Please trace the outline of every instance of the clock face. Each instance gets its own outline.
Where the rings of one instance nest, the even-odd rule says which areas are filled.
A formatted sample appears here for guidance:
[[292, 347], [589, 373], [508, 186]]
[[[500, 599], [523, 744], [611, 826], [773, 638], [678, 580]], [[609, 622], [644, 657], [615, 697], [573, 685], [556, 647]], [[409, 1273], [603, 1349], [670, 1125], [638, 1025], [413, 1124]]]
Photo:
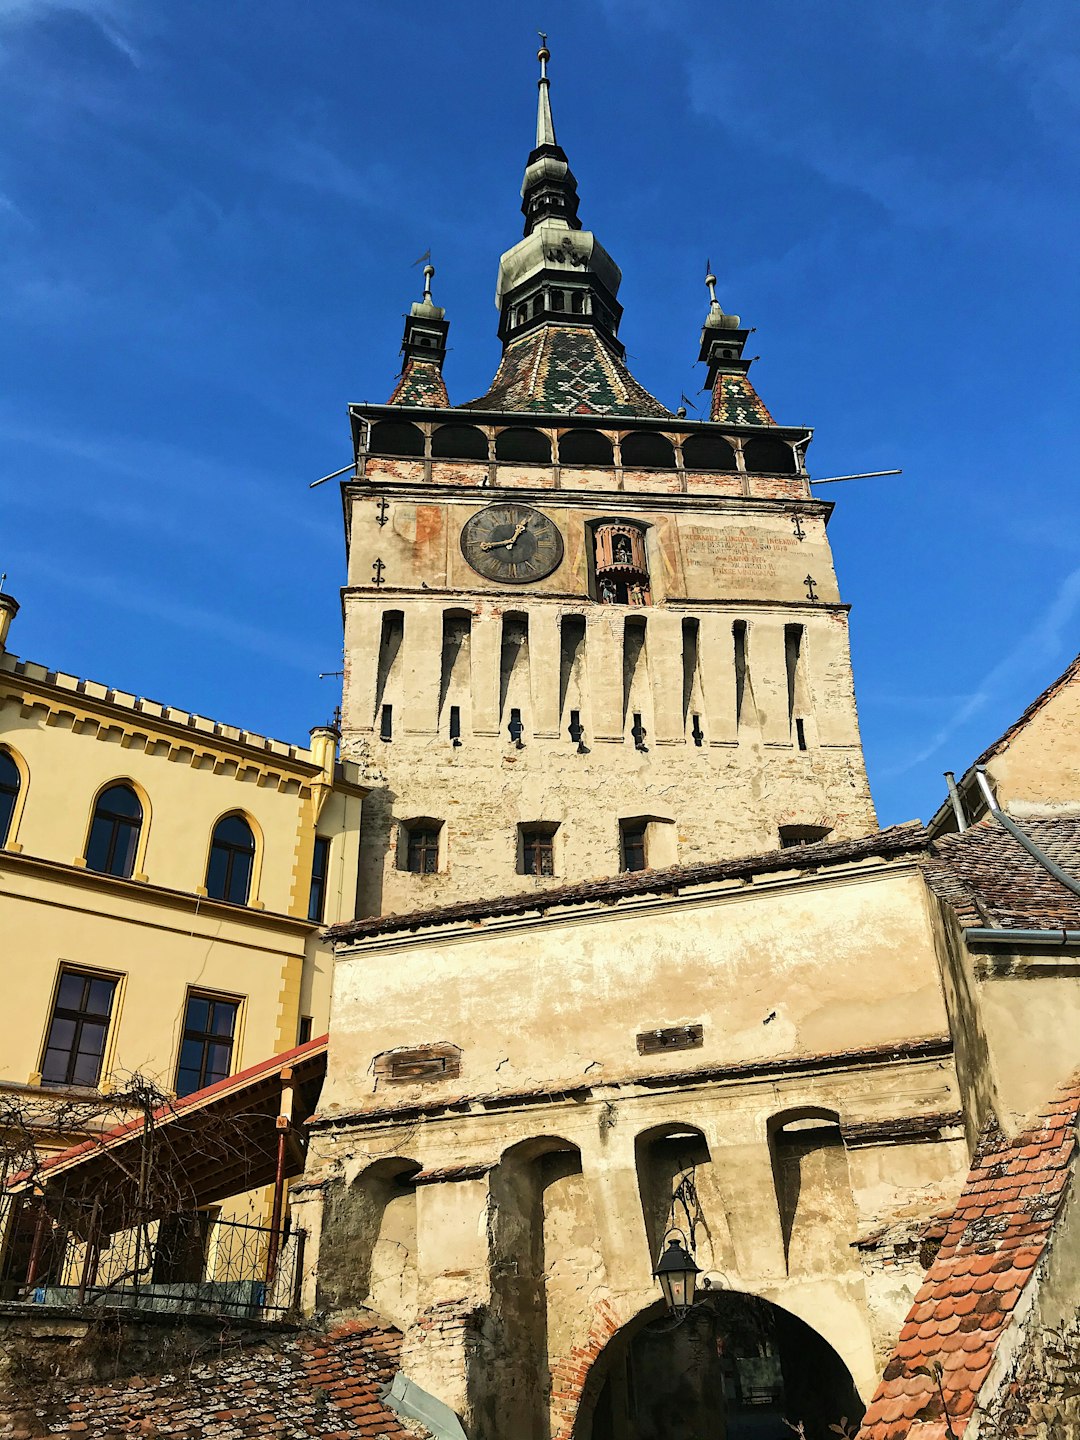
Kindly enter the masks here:
[[556, 525], [540, 511], [518, 503], [504, 502], [491, 505], [471, 517], [463, 527], [461, 535], [462, 553], [472, 568], [487, 579], [503, 583], [524, 584], [544, 578], [555, 570], [563, 558], [563, 539]]

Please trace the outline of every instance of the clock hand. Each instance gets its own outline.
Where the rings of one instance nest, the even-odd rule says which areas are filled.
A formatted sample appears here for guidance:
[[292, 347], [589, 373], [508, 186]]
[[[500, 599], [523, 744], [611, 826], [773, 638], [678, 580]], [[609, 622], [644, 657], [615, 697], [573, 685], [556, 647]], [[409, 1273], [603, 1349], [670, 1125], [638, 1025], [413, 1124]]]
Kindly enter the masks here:
[[528, 523], [527, 517], [519, 523], [510, 539], [494, 542], [481, 542], [479, 549], [486, 552], [501, 548], [511, 549], [525, 529]]

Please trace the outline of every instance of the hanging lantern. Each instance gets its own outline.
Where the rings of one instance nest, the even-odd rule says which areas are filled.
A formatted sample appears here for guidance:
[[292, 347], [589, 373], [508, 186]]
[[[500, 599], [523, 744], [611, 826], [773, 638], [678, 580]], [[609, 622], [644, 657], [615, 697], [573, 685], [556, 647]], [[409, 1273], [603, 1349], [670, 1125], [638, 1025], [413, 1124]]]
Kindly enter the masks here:
[[701, 1270], [683, 1243], [681, 1235], [667, 1239], [667, 1247], [658, 1260], [654, 1273], [660, 1284], [666, 1305], [671, 1312], [678, 1315], [685, 1314], [694, 1303], [696, 1279]]

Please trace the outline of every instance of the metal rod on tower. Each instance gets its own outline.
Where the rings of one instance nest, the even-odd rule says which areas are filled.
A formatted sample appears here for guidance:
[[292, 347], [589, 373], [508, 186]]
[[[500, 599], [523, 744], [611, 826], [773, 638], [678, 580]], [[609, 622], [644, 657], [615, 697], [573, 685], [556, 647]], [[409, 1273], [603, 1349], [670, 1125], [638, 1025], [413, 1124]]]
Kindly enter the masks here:
[[314, 488], [329, 480], [337, 477], [355, 468], [354, 464], [351, 463], [337, 471], [319, 478], [315, 481], [309, 483], [309, 488]]
[[866, 478], [873, 478], [887, 476], [899, 475], [903, 473], [902, 469], [892, 469], [876, 472], [866, 472], [855, 474], [824, 478], [820, 479], [808, 477], [812, 485], [831, 483]]

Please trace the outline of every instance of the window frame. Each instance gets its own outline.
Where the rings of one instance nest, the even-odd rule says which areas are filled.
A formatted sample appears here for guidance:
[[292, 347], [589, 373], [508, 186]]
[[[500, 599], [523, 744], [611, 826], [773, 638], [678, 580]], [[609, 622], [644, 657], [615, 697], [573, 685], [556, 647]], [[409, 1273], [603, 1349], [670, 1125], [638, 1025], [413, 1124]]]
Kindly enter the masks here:
[[[91, 873], [128, 880], [140, 876], [148, 824], [149, 807], [145, 792], [128, 777], [122, 776], [111, 779], [99, 788], [94, 798], [81, 859], [82, 866]], [[139, 811], [137, 820], [118, 811], [99, 815], [106, 796], [119, 789], [129, 792], [134, 799]], [[91, 852], [99, 822], [109, 825], [110, 832], [106, 843], [107, 859], [104, 869], [91, 863]], [[127, 868], [114, 868], [119, 832], [123, 829], [133, 832], [128, 838], [131, 847]]]
[[[217, 902], [249, 908], [256, 907], [261, 867], [262, 843], [261, 831], [247, 811], [232, 809], [218, 817], [211, 828], [203, 879], [202, 890], [208, 898]], [[216, 838], [218, 830], [223, 823], [234, 818], [243, 821], [251, 835], [252, 845], [246, 894], [243, 900], [230, 899], [228, 893], [232, 872], [233, 852], [240, 849], [227, 842], [218, 842]], [[215, 849], [220, 844], [221, 848], [230, 850], [226, 868], [225, 894], [218, 894], [211, 891], [209, 882]]]
[[[119, 1006], [118, 999], [122, 977], [116, 973], [62, 962], [58, 971], [41, 1049], [38, 1076], [41, 1087], [49, 1089], [99, 1089], [107, 1061]], [[71, 1071], [82, 1051], [80, 1045], [84, 1024], [102, 1025], [102, 1038], [95, 1079], [91, 1082], [69, 1078], [47, 1078], [46, 1070], [50, 1050], [64, 1048], [50, 1043], [56, 1023], [60, 1019], [74, 1021], [75, 1029], [68, 1050], [66, 1077]], [[84, 981], [84, 1004], [88, 1002], [88, 987], [97, 982], [109, 983], [112, 987], [107, 1011], [103, 1012], [60, 1005], [64, 980], [69, 976]], [[68, 1013], [60, 1014], [61, 1009]]]
[[[620, 821], [620, 873], [636, 873], [649, 869], [649, 836], [650, 824], [648, 820], [629, 819]], [[629, 864], [630, 848], [640, 849], [641, 864]]]
[[[421, 875], [430, 875], [439, 873], [442, 855], [443, 822], [432, 817], [424, 817], [402, 823], [401, 828], [405, 838], [404, 853], [404, 864], [398, 865], [404, 872]], [[433, 862], [430, 866], [426, 863], [429, 857], [433, 857]], [[419, 863], [414, 864], [414, 855]], [[399, 838], [399, 857], [401, 845]]]
[[[245, 997], [196, 987], [190, 987], [186, 990], [182, 1025], [174, 1073], [174, 1092], [178, 1098], [189, 1095], [236, 1074], [240, 1067], [238, 1062]], [[189, 1036], [202, 1043], [202, 1053], [198, 1068], [200, 1083], [189, 1088], [181, 1088], [181, 1071], [196, 1068], [184, 1063], [184, 1052]], [[207, 1053], [211, 1045], [222, 1044], [228, 1042], [228, 1068], [224, 1074], [215, 1074], [214, 1079], [207, 1079]], [[227, 1037], [213, 1030], [213, 1008], [216, 1004], [233, 1008], [233, 1022], [231, 1031]], [[211, 1007], [208, 1011], [206, 1030], [196, 1030], [189, 1025], [190, 1008], [194, 1001], [204, 1001]]]
[[[523, 822], [518, 825], [517, 842], [518, 873], [536, 878], [548, 878], [556, 875], [556, 836], [560, 828], [558, 822]], [[545, 858], [550, 868], [544, 868]]]
[[[331, 837], [315, 834], [314, 840], [308, 904], [308, 920], [317, 923], [324, 922], [328, 888], [331, 852]], [[319, 865], [320, 855], [322, 859], [322, 867], [320, 872]], [[319, 896], [316, 905], [316, 892]]]
[[15, 773], [16, 783], [13, 791], [0, 780], [0, 795], [10, 795], [11, 802], [6, 821], [0, 820], [0, 850], [8, 849], [17, 851], [21, 849], [15, 842], [25, 800], [28, 783], [28, 771], [23, 757], [6, 744], [0, 746], [0, 755], [10, 763]]

